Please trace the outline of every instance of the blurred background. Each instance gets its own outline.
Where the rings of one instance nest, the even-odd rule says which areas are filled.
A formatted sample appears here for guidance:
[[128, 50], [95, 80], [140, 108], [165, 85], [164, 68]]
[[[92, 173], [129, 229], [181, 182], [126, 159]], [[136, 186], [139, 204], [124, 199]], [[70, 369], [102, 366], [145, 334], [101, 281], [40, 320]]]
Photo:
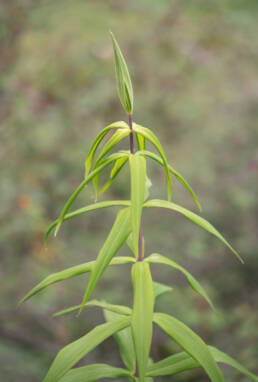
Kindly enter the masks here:
[[[126, 57], [133, 82], [135, 97], [134, 120], [152, 129], [164, 144], [169, 161], [193, 186], [203, 206], [203, 216], [215, 225], [245, 259], [244, 266], [218, 241], [182, 217], [164, 210], [146, 211], [143, 218], [146, 254], [157, 251], [174, 259], [193, 273], [206, 288], [216, 305], [219, 314], [214, 314], [203, 300], [190, 289], [181, 275], [164, 267], [152, 266], [154, 280], [174, 285], [174, 292], [160, 298], [157, 309], [173, 314], [191, 327], [209, 343], [232, 355], [258, 374], [258, 286], [257, 282], [258, 260], [257, 252], [258, 210], [257, 194], [258, 146], [258, 2], [254, 0], [133, 0], [129, 2], [110, 0], [0, 0], [0, 95], [1, 221], [0, 244], [1, 252], [0, 287], [0, 381], [41, 382], [57, 351], [66, 344], [78, 338], [103, 320], [102, 312], [93, 308], [85, 309], [78, 319], [74, 315], [52, 320], [52, 312], [80, 303], [88, 279], [85, 275], [52, 286], [17, 309], [16, 304], [31, 288], [48, 274], [95, 258], [115, 217], [116, 209], [96, 212], [77, 218], [64, 224], [57, 238], [50, 237], [47, 251], [43, 247], [43, 235], [47, 227], [58, 215], [64, 203], [83, 178], [85, 158], [93, 138], [109, 123], [127, 118], [118, 100], [109, 30], [113, 30]], [[93, 296], [113, 303], [132, 304], [130, 265], [107, 269]], [[122, 365], [115, 342], [110, 338], [90, 354], [81, 364], [96, 362], [109, 362], [114, 365]], [[157, 164], [148, 161], [148, 174], [152, 181], [151, 197], [166, 197], [164, 174]], [[152, 358], [157, 360], [178, 350], [174, 344], [157, 330], [153, 335]], [[128, 170], [124, 169], [108, 192], [100, 199], [129, 198]], [[198, 213], [191, 199], [179, 183], [174, 180], [174, 201]], [[202, 371], [197, 370], [173, 377], [173, 381], [204, 382], [209, 380]], [[88, 186], [73, 207], [86, 205], [94, 200], [93, 190]], [[227, 367], [222, 367], [228, 382], [248, 380]], [[119, 254], [130, 254], [126, 247]], [[169, 376], [160, 381], [172, 381]]]

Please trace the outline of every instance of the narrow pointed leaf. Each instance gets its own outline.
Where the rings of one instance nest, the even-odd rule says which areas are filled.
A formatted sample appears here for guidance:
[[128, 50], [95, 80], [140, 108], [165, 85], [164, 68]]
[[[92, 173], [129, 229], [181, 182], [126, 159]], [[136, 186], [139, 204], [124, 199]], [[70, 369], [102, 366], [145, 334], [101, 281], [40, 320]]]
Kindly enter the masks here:
[[212, 234], [223, 242], [235, 255], [243, 264], [243, 261], [239, 254], [238, 254], [226, 240], [208, 221], [196, 214], [190, 211], [185, 208], [178, 205], [174, 203], [157, 199], [149, 201], [147, 201], [144, 205], [144, 207], [151, 207], [166, 208], [180, 213], [190, 220], [195, 224], [199, 226], [203, 229], [207, 231]]
[[99, 145], [103, 139], [110, 130], [115, 129], [128, 128], [128, 126], [125, 122], [121, 121], [119, 121], [114, 123], [113, 123], [103, 129], [96, 138], [93, 143], [91, 147], [88, 155], [85, 162], [85, 177], [87, 177], [91, 169], [94, 157], [94, 156]]
[[[168, 164], [168, 168], [171, 173], [177, 178], [189, 193], [198, 207], [200, 211], [202, 210], [201, 205], [195, 193], [189, 184], [180, 173], [173, 168], [169, 165]], [[163, 161], [159, 156], [154, 153], [149, 151], [144, 150], [138, 153], [149, 157], [157, 162], [161, 165], [163, 165]]]
[[[91, 271], [96, 261], [93, 261], [82, 264], [71, 267], [59, 272], [54, 273], [48, 276], [44, 279], [31, 290], [25, 296], [19, 303], [20, 304], [24, 302], [47, 287], [55, 283], [77, 276]], [[131, 257], [117, 257], [112, 259], [109, 265], [115, 265], [126, 264], [135, 262], [135, 258]]]
[[[131, 326], [128, 327], [114, 334], [113, 336], [117, 343], [119, 347], [119, 352], [123, 361], [124, 364], [130, 372], [134, 373], [136, 366], [136, 358], [133, 340], [132, 337], [132, 333]], [[104, 310], [104, 314], [107, 321], [109, 322], [116, 319], [121, 318], [122, 316], [114, 312]]]
[[82, 310], [87, 301], [94, 289], [101, 276], [109, 264], [112, 259], [116, 254], [121, 247], [125, 242], [131, 231], [130, 221], [131, 217], [131, 212], [129, 207], [125, 209], [121, 210], [118, 214], [114, 224], [103, 246], [100, 251], [91, 273], [90, 279], [84, 296], [80, 310]]
[[106, 191], [110, 186], [113, 182], [116, 177], [127, 162], [128, 158], [129, 157], [125, 157], [117, 160], [114, 164], [110, 174], [110, 178], [106, 183], [101, 189], [99, 192], [99, 196], [100, 195]]
[[153, 282], [154, 294], [154, 300], [156, 300], [162, 295], [165, 293], [171, 292], [173, 289], [173, 288], [164, 284], [156, 282]]
[[210, 352], [208, 346], [204, 343], [202, 339], [183, 323], [175, 318], [166, 314], [160, 313], [154, 313], [154, 322], [167, 334], [185, 351], [201, 365], [206, 372], [210, 378], [211, 382], [224, 382], [223, 376], [220, 370]]
[[112, 32], [111, 35], [113, 46], [115, 62], [115, 66], [117, 83], [118, 92], [120, 100], [127, 113], [131, 114], [133, 110], [133, 90], [131, 81], [128, 69], [125, 60], [116, 40]]
[[138, 258], [138, 252], [139, 234], [141, 222], [142, 207], [144, 202], [145, 192], [146, 170], [146, 161], [144, 157], [134, 154], [129, 157], [130, 168], [131, 182], [131, 216], [132, 232], [132, 236], [134, 252]]
[[[116, 206], [130, 206], [130, 201], [122, 200], [115, 200], [113, 201], [107, 201], [96, 203], [83, 207], [65, 215], [63, 219], [63, 221], [65, 221], [81, 214], [82, 214], [104, 208]], [[47, 230], [45, 235], [44, 242], [45, 240], [45, 243], [49, 236], [52, 231], [57, 225], [59, 220], [58, 219], [52, 223]]]
[[144, 127], [134, 123], [133, 126], [133, 130], [141, 135], [153, 144], [159, 153], [162, 159], [165, 172], [166, 176], [166, 182], [167, 188], [168, 200], [171, 200], [172, 194], [172, 184], [169, 167], [165, 153], [162, 146], [160, 142], [154, 133], [150, 130]]
[[155, 253], [146, 258], [145, 261], [149, 263], [155, 263], [167, 265], [174, 268], [178, 270], [182, 273], [184, 274], [193, 290], [202, 296], [207, 302], [211, 307], [213, 309], [215, 308], [214, 307], [209, 297], [202, 286], [200, 284], [188, 271], [178, 264], [172, 260], [169, 259], [159, 254]]
[[[201, 367], [201, 365], [188, 354], [183, 352], [170, 356], [160, 361], [153, 364], [148, 367], [147, 375], [154, 376], [172, 375], [188, 370]], [[216, 362], [226, 364], [234, 368], [243, 374], [255, 381], [258, 381], [258, 376], [252, 373], [243, 366], [238, 362], [231, 357], [217, 349], [211, 346], [208, 346], [212, 356]]]
[[[85, 306], [88, 307], [97, 307], [113, 312], [118, 313], [121, 315], [131, 315], [132, 311], [132, 309], [126, 306], [111, 304], [104, 301], [94, 300], [92, 300], [87, 302]], [[71, 313], [79, 309], [81, 305], [75, 305], [77, 306], [70, 307], [63, 310], [56, 312], [58, 313], [53, 314], [53, 317], [57, 317], [66, 315]]]
[[68, 210], [74, 201], [80, 193], [91, 180], [100, 172], [110, 164], [114, 161], [127, 155], [129, 155], [123, 152], [119, 153], [111, 154], [106, 160], [101, 163], [101, 165], [92, 171], [77, 188], [67, 201], [61, 213], [57, 223], [55, 231], [55, 235], [57, 234], [60, 227]]
[[138, 148], [139, 151], [145, 150], [146, 146], [146, 141], [145, 137], [138, 133], [135, 134], [136, 136]]
[[56, 382], [83, 357], [87, 354], [107, 338], [114, 334], [116, 332], [125, 328], [130, 325], [130, 318], [121, 318], [108, 323], [103, 324], [96, 327], [88, 333], [79, 339], [64, 347], [58, 354], [52, 364], [43, 382]]
[[85, 366], [73, 369], [67, 372], [59, 381], [62, 382], [92, 382], [104, 378], [117, 378], [130, 377], [131, 373], [127, 370], [120, 368], [113, 367], [109, 365], [105, 364], [94, 364]]
[[152, 338], [152, 326], [154, 303], [154, 299], [152, 279], [149, 266], [146, 262], [136, 262], [132, 268], [132, 280], [134, 291], [134, 301], [132, 317], [132, 329], [137, 361], [140, 382], [143, 382], [147, 366], [149, 355]]

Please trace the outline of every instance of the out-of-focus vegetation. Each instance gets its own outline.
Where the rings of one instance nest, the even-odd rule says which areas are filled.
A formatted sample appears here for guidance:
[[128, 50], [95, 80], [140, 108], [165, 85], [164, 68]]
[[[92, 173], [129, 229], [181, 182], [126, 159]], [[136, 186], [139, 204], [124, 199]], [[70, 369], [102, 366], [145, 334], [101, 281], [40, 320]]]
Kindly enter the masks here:
[[[58, 214], [64, 202], [83, 177], [84, 160], [92, 138], [109, 122], [126, 118], [117, 98], [113, 68], [112, 47], [107, 30], [114, 30], [127, 57], [134, 85], [136, 103], [135, 120], [152, 128], [164, 144], [171, 164], [186, 176], [197, 192], [203, 206], [203, 215], [224, 234], [245, 259], [245, 266], [240, 265], [224, 246], [180, 217], [167, 212], [144, 212], [144, 232], [147, 252], [157, 251], [169, 254], [201, 280], [215, 301], [219, 314], [214, 314], [184, 282], [180, 275], [162, 268], [153, 270], [154, 280], [175, 284], [174, 292], [160, 300], [159, 308], [174, 314], [196, 330], [206, 341], [226, 351], [254, 371], [258, 373], [258, 287], [257, 282], [258, 264], [257, 243], [258, 221], [257, 183], [258, 161], [258, 57], [257, 34], [258, 3], [254, 0], [181, 0], [175, 1], [133, 0], [129, 2], [96, 0], [62, 0], [51, 1], [9, 0], [0, 2], [0, 88], [1, 224], [0, 245], [1, 249], [0, 366], [0, 381], [40, 381], [57, 350], [71, 340], [77, 338], [103, 319], [101, 313], [93, 308], [87, 310], [78, 318], [69, 316], [61, 319], [52, 319], [51, 314], [61, 308], [80, 303], [87, 281], [85, 276], [52, 287], [17, 310], [16, 303], [28, 290], [49, 273], [94, 258], [100, 248], [114, 214], [110, 211], [96, 212], [64, 224], [58, 237], [49, 239], [48, 250], [44, 250], [42, 237], [47, 226]], [[124, 266], [124, 273], [114, 267], [108, 270], [96, 290], [95, 296], [104, 296], [111, 302], [120, 303], [132, 301], [129, 268]], [[120, 365], [115, 343], [109, 340], [87, 357], [86, 363], [96, 360]], [[155, 360], [177, 349], [172, 342], [156, 331], [151, 354]], [[149, 176], [153, 179], [152, 196], [165, 196], [165, 181], [161, 170], [150, 161]], [[128, 196], [128, 172], [124, 171], [109, 192], [108, 198]], [[194, 209], [191, 199], [178, 183], [174, 182], [174, 200]], [[173, 381], [206, 381], [207, 377], [199, 371], [177, 375]], [[94, 197], [92, 188], [87, 188], [76, 205], [88, 204]], [[225, 369], [226, 381], [248, 381], [238, 377], [233, 370]]]

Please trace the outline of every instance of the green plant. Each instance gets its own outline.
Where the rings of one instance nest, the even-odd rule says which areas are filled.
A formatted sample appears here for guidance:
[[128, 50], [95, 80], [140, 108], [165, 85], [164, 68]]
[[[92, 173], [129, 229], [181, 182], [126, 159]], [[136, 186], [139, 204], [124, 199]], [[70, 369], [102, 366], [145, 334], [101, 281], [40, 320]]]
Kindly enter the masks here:
[[[89, 272], [90, 278], [81, 305], [72, 307], [56, 313], [55, 317], [70, 313], [77, 310], [81, 311], [86, 306], [96, 306], [103, 309], [106, 321], [82, 337], [63, 348], [55, 358], [43, 382], [78, 382], [95, 381], [101, 378], [126, 378], [132, 381], [146, 382], [152, 381], [155, 376], [171, 375], [202, 366], [212, 382], [223, 382], [224, 378], [217, 363], [226, 363], [252, 379], [258, 381], [257, 377], [229, 356], [214, 347], [206, 345], [200, 337], [178, 319], [163, 313], [155, 313], [154, 308], [155, 300], [162, 294], [171, 290], [169, 286], [153, 282], [150, 270], [150, 264], [160, 263], [176, 269], [183, 273], [193, 290], [201, 295], [213, 309], [213, 304], [202, 286], [189, 272], [172, 260], [156, 253], [144, 258], [144, 242], [141, 221], [142, 211], [146, 208], [164, 208], [178, 212], [194, 223], [218, 238], [242, 261], [241, 257], [212, 225], [200, 216], [172, 202], [172, 189], [171, 174], [175, 176], [188, 191], [199, 208], [200, 204], [194, 192], [185, 179], [168, 164], [165, 153], [156, 135], [150, 130], [132, 121], [133, 103], [133, 91], [129, 73], [123, 56], [115, 39], [111, 33], [113, 43], [118, 91], [121, 102], [128, 115], [129, 125], [124, 122], [116, 122], [104, 128], [93, 142], [85, 164], [85, 178], [66, 203], [59, 217], [47, 230], [45, 240], [55, 228], [55, 236], [64, 221], [94, 210], [115, 206], [123, 207], [118, 214], [111, 230], [95, 261], [75, 266], [49, 276], [36, 286], [23, 298], [22, 303], [53, 283]], [[132, 263], [132, 280], [134, 295], [133, 307], [109, 304], [108, 302], [97, 300], [89, 300], [97, 283], [108, 266]], [[121, 170], [128, 163], [129, 163], [131, 184], [131, 200], [121, 200], [97, 202], [69, 213], [69, 209], [80, 192], [92, 181], [97, 196], [106, 191]], [[97, 364], [73, 368], [76, 363], [99, 344], [111, 336], [115, 336], [125, 368], [118, 368], [103, 364]], [[153, 322], [157, 325], [182, 348], [183, 352], [168, 357], [154, 364], [150, 358]], [[168, 200], [148, 200], [151, 183], [146, 174], [146, 158], [153, 159], [163, 167], [165, 172]], [[109, 181], [99, 190], [99, 176], [108, 165], [112, 165]], [[110, 154], [111, 150], [127, 136], [130, 140], [130, 151], [123, 150]], [[130, 257], [114, 257], [126, 242], [134, 255]], [[96, 159], [98, 147], [110, 130], [114, 130], [113, 136], [104, 144]], [[146, 149], [147, 141], [157, 149], [158, 155]], [[138, 150], [136, 151], [134, 141], [136, 137]]]

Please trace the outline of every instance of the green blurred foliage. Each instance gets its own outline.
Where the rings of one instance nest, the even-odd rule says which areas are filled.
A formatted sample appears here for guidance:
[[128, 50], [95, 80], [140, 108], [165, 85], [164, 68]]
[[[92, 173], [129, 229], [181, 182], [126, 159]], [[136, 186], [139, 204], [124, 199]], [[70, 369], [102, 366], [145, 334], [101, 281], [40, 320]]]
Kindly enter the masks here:
[[[113, 121], [126, 118], [117, 98], [111, 43], [107, 30], [114, 31], [126, 56], [135, 92], [135, 121], [152, 128], [165, 145], [170, 163], [186, 176], [197, 192], [204, 208], [203, 215], [219, 229], [245, 259], [245, 266], [240, 265], [219, 242], [180, 217], [165, 211], [146, 211], [144, 215], [144, 231], [147, 254], [154, 250], [170, 256], [190, 270], [206, 287], [219, 310], [217, 315], [188, 287], [181, 276], [163, 267], [152, 266], [154, 279], [176, 286], [173, 292], [160, 300], [158, 307], [182, 319], [193, 328], [208, 342], [229, 353], [255, 372], [258, 372], [258, 316], [257, 258], [258, 204], [257, 200], [258, 142], [258, 66], [257, 33], [258, 2], [254, 0], [159, 0], [133, 0], [126, 2], [111, 0], [58, 0], [54, 1], [10, 0], [0, 2], [0, 93], [1, 223], [0, 244], [1, 252], [0, 363], [0, 379], [6, 381], [40, 381], [56, 351], [68, 342], [77, 338], [103, 319], [101, 312], [91, 308], [78, 317], [67, 317], [53, 320], [50, 315], [59, 309], [80, 303], [87, 281], [84, 276], [53, 286], [18, 309], [15, 304], [34, 285], [51, 272], [95, 258], [115, 215], [114, 211], [95, 212], [64, 224], [58, 237], [49, 239], [47, 251], [43, 247], [43, 233], [82, 178], [84, 161], [91, 142], [101, 128]], [[109, 268], [94, 294], [115, 303], [132, 303], [129, 266]], [[114, 342], [109, 340], [89, 355], [85, 362], [97, 361], [121, 365]], [[157, 360], [178, 349], [160, 331], [155, 331], [151, 355]], [[149, 162], [148, 174], [152, 180], [151, 197], [165, 196], [165, 178], [157, 165]], [[127, 198], [129, 194], [128, 171], [124, 170], [107, 194], [107, 198]], [[192, 209], [196, 208], [186, 192], [174, 180], [174, 201]], [[174, 377], [174, 381], [207, 381], [206, 377], [199, 370]], [[81, 206], [93, 200], [94, 192], [90, 186], [80, 197], [76, 205]], [[248, 380], [236, 375], [234, 371], [223, 368], [228, 382]]]

